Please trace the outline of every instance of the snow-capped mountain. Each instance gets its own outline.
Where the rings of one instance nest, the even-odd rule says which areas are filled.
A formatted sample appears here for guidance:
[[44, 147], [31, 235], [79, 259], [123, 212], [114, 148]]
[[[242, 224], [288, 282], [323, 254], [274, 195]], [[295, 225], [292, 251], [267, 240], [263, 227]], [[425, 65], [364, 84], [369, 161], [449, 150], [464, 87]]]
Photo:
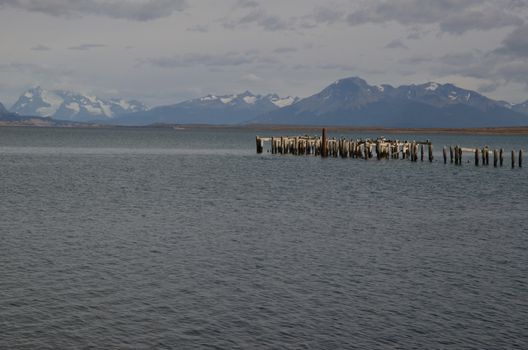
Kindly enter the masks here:
[[96, 96], [88, 95], [67, 91], [55, 90], [51, 91], [43, 89], [40, 87], [35, 87], [23, 93], [9, 111], [22, 115], [30, 115], [46, 117], [50, 117], [54, 119], [80, 121], [86, 121], [101, 120], [118, 117], [124, 114], [148, 110], [146, 106], [140, 102], [136, 101], [129, 101], [122, 99], [102, 99]]
[[490, 99], [474, 91], [462, 89], [452, 84], [440, 84], [432, 82], [418, 85], [405, 85], [398, 87], [387, 85], [372, 86], [362, 79], [354, 77], [336, 81], [318, 93], [279, 110], [272, 111], [256, 118], [253, 122], [258, 123], [289, 124], [312, 124], [399, 127], [471, 127], [528, 125], [528, 117], [513, 109], [504, 102]]
[[143, 125], [155, 123], [201, 124], [237, 124], [255, 118], [256, 116], [288, 106], [300, 100], [295, 97], [286, 97], [282, 98], [275, 94], [261, 95], [255, 95], [248, 91], [243, 93], [228, 95], [209, 95], [199, 98], [189, 100], [173, 105], [157, 107], [145, 112], [135, 113], [118, 118], [115, 122], [126, 124]]

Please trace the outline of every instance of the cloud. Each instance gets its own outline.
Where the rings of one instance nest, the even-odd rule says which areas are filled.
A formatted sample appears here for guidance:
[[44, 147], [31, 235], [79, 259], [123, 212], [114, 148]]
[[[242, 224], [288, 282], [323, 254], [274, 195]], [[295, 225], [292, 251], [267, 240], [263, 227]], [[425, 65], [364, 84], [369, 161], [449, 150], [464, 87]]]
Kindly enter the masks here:
[[30, 48], [33, 51], [50, 51], [51, 49], [50, 47], [40, 44]]
[[186, 29], [187, 31], [194, 32], [205, 33], [209, 32], [209, 26], [207, 25], [203, 25], [198, 24], [191, 26]]
[[85, 43], [87, 44], [83, 44], [76, 46], [68, 47], [69, 50], [76, 50], [85, 51], [96, 48], [102, 48], [107, 46], [102, 44], [101, 44]]
[[[483, 31], [510, 26], [518, 26], [524, 22], [522, 16], [513, 11], [512, 0], [485, 1], [479, 0], [416, 0], [384, 1], [378, 0], [366, 2], [358, 9], [347, 16], [347, 22], [352, 26], [370, 23], [383, 23], [392, 21], [404, 25], [437, 25], [442, 32], [459, 35], [471, 30], [479, 30]], [[412, 36], [417, 37], [416, 33]]]
[[247, 0], [239, 0], [233, 9], [232, 14], [226, 18], [222, 19], [221, 21], [224, 28], [232, 30], [249, 25], [255, 25], [267, 31], [272, 31], [291, 30], [295, 29], [296, 18], [291, 18], [287, 20], [280, 17], [280, 16], [268, 13], [258, 2]]
[[242, 80], [248, 82], [252, 83], [259, 82], [263, 81], [263, 78], [260, 77], [253, 73], [249, 73], [242, 76]]
[[313, 12], [312, 18], [318, 23], [323, 23], [330, 24], [343, 20], [344, 18], [343, 12], [337, 10], [332, 8], [326, 7], [317, 7]]
[[464, 11], [460, 13], [453, 14], [442, 21], [439, 24], [442, 31], [459, 35], [471, 30], [478, 30], [485, 31], [510, 26], [517, 26], [522, 25], [524, 21], [520, 18], [514, 15], [494, 10], [488, 10], [484, 11]]
[[401, 40], [397, 39], [390, 42], [385, 45], [385, 48], [392, 49], [408, 49], [408, 48]]
[[15, 72], [32, 76], [45, 77], [61, 77], [71, 75], [73, 72], [73, 70], [62, 67], [53, 67], [28, 63], [11, 63], [7, 64], [0, 64], [0, 72]]
[[262, 28], [267, 31], [291, 30], [294, 29], [293, 21], [289, 21], [282, 19], [278, 16], [269, 14], [264, 10], [259, 8], [254, 10], [243, 16], [237, 19], [229, 21], [224, 22], [224, 27], [228, 29], [234, 29], [242, 25], [254, 24]]
[[101, 0], [0, 0], [0, 7], [10, 7], [32, 12], [38, 12], [53, 16], [64, 17], [82, 17], [88, 15], [104, 16], [113, 18], [140, 21], [147, 21], [170, 16], [175, 12], [184, 10], [186, 7], [186, 0], [139, 0], [135, 1], [127, 0], [109, 0], [105, 1]]
[[268, 59], [259, 57], [257, 52], [247, 52], [243, 53], [231, 52], [221, 54], [193, 53], [168, 57], [150, 58], [142, 61], [139, 63], [146, 63], [161, 68], [177, 68], [197, 66], [214, 66], [218, 67], [225, 66], [237, 66], [260, 62], [268, 63]]
[[496, 53], [514, 57], [528, 58], [528, 24], [527, 24], [518, 28], [508, 35], [503, 41], [500, 47], [495, 51]]
[[493, 83], [484, 84], [480, 85], [477, 90], [479, 92], [483, 94], [495, 92], [500, 86], [500, 84], [495, 82], [491, 82]]
[[282, 54], [285, 53], [290, 53], [297, 52], [298, 50], [297, 48], [293, 47], [280, 47], [273, 50], [274, 53]]
[[255, 8], [259, 6], [258, 2], [253, 0], [238, 0], [236, 5], [234, 6], [239, 7], [246, 8], [250, 7], [251, 8]]

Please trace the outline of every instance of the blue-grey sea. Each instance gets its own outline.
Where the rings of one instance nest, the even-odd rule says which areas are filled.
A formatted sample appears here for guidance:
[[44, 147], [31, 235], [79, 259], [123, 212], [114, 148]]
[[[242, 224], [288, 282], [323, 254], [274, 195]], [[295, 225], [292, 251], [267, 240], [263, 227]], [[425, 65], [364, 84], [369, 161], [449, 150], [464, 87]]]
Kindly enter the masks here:
[[[435, 147], [434, 163], [403, 160], [370, 160], [285, 156], [255, 153], [255, 136], [298, 133], [225, 129], [116, 128], [103, 129], [0, 127], [0, 349], [503, 349], [528, 349], [528, 156], [524, 168], [510, 169], [510, 150], [528, 149], [528, 136], [384, 135], [395, 139], [431, 139]], [[441, 148], [446, 145], [503, 147], [506, 151], [504, 168], [475, 167], [469, 155], [462, 166], [442, 163]], [[379, 134], [334, 134], [330, 136], [373, 137]]]

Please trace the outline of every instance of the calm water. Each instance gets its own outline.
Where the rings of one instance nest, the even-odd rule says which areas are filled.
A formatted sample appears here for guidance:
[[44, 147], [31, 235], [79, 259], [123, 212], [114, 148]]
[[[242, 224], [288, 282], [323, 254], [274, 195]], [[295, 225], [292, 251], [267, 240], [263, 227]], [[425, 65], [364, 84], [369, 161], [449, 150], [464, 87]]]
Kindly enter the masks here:
[[[368, 161], [285, 156], [255, 155], [254, 131], [143, 129], [82, 130], [76, 129], [0, 128], [0, 349], [124, 348], [311, 349], [359, 348], [494, 349], [527, 348], [528, 337], [528, 169], [457, 167], [440, 162]], [[528, 137], [456, 136], [397, 136], [401, 138], [432, 139], [439, 159], [443, 144], [455, 144], [528, 149]]]

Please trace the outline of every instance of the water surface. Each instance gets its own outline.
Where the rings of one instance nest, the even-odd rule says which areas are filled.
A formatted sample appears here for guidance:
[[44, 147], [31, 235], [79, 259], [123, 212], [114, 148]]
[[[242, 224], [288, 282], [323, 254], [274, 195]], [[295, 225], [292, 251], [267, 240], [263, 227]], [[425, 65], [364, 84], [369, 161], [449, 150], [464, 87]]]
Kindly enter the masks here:
[[[59, 348], [223, 348], [227, 349], [270, 348], [383, 348], [476, 349], [525, 348], [528, 341], [528, 217], [527, 213], [528, 173], [523, 169], [443, 165], [440, 148], [446, 144], [528, 149], [528, 138], [504, 136], [396, 135], [401, 139], [431, 139], [435, 146], [435, 162], [386, 161], [262, 155], [255, 155], [255, 134], [272, 135], [263, 131], [225, 130], [0, 128], [0, 348], [54, 349]], [[356, 137], [377, 137], [373, 134], [347, 134]]]

